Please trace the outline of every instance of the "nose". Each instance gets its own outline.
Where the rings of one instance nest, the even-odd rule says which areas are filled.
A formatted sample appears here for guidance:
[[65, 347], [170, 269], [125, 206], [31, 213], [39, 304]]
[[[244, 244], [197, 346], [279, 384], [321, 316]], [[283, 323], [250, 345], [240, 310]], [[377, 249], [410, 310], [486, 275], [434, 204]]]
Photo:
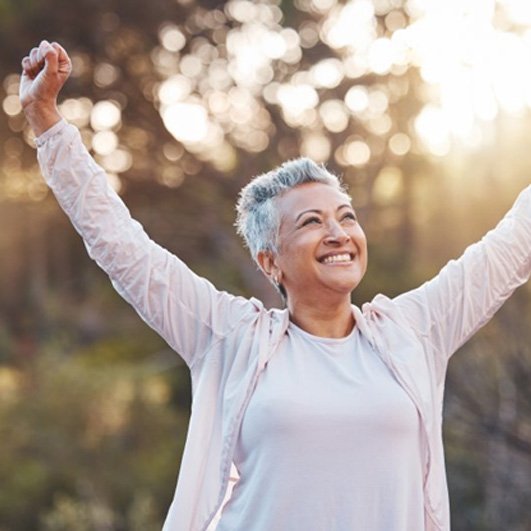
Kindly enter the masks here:
[[347, 243], [350, 239], [350, 235], [341, 224], [334, 220], [329, 223], [328, 227], [328, 231], [324, 241], [330, 245], [343, 245]]

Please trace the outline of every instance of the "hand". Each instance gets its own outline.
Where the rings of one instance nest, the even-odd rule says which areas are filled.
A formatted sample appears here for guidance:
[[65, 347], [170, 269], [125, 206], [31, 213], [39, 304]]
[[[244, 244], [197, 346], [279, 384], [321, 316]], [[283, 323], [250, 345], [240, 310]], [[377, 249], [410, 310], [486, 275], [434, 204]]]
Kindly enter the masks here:
[[40, 134], [59, 120], [60, 116], [57, 110], [57, 96], [70, 74], [71, 70], [71, 60], [62, 46], [55, 42], [51, 44], [46, 41], [42, 41], [38, 48], [33, 48], [28, 56], [21, 61], [23, 70], [20, 85], [19, 96], [22, 107], [36, 135]]
[[22, 107], [24, 108], [32, 104], [51, 104], [55, 105], [58, 93], [71, 73], [71, 62], [68, 55], [62, 46], [55, 42], [51, 44], [46, 41], [42, 41], [38, 48], [33, 48], [28, 56], [22, 60], [22, 65], [23, 71], [20, 86], [20, 99]]

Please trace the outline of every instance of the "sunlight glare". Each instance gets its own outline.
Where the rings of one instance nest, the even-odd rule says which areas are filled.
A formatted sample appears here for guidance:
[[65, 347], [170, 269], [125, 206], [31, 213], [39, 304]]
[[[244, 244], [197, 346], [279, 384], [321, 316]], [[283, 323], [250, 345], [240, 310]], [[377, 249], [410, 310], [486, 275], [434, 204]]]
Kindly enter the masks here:
[[68, 98], [62, 102], [59, 106], [60, 111], [64, 118], [78, 127], [86, 127], [90, 120], [93, 107], [93, 102], [88, 98], [82, 97], [84, 98]]
[[393, 64], [394, 47], [390, 39], [386, 38], [379, 38], [370, 45], [368, 56], [368, 62], [371, 69], [374, 73], [381, 75], [387, 74], [390, 70]]
[[373, 199], [378, 203], [383, 204], [387, 204], [391, 203], [401, 195], [403, 191], [403, 176], [400, 168], [393, 166], [385, 166], [379, 173], [375, 180], [372, 191]]
[[415, 120], [415, 130], [430, 152], [436, 155], [442, 156], [448, 154], [450, 147], [450, 140], [451, 126], [449, 122], [448, 115], [440, 108], [431, 104], [427, 104], [422, 110]]
[[249, 22], [257, 18], [258, 12], [258, 7], [251, 2], [246, 0], [232, 0], [226, 4], [226, 9], [233, 19], [243, 23]]
[[528, 0], [498, 0], [498, 2], [505, 11], [510, 19], [514, 22], [522, 25], [526, 25], [531, 26], [531, 2]]
[[330, 12], [329, 18], [325, 20], [322, 29], [322, 39], [333, 48], [337, 49], [348, 46], [357, 49], [363, 50], [374, 39], [375, 33], [375, 29], [374, 6], [370, 0], [359, 0], [349, 2], [342, 6], [335, 6]]
[[107, 155], [103, 156], [101, 160], [102, 164], [107, 171], [118, 174], [127, 171], [132, 165], [132, 158], [131, 154], [127, 151], [123, 149], [116, 149]]
[[317, 162], [326, 162], [330, 156], [331, 150], [331, 144], [330, 139], [326, 135], [318, 133], [311, 133], [304, 136], [301, 143], [301, 155], [306, 156]]
[[165, 49], [171, 52], [178, 52], [184, 47], [186, 43], [186, 39], [184, 35], [178, 27], [174, 25], [169, 24], [162, 27], [159, 33], [159, 38], [162, 45]]
[[183, 56], [180, 61], [179, 64], [180, 71], [186, 76], [190, 78], [198, 77], [202, 73], [203, 67], [202, 61], [195, 55], [189, 54]]
[[3, 104], [2, 104], [4, 112], [9, 116], [16, 116], [22, 111], [22, 107], [18, 95], [9, 95], [3, 100]]
[[114, 132], [110, 131], [100, 131], [93, 135], [92, 140], [92, 147], [97, 154], [103, 155], [107, 155], [113, 152], [118, 146], [118, 137]]
[[311, 0], [311, 2], [314, 8], [320, 11], [325, 12], [332, 8], [337, 2], [337, 0]]
[[368, 145], [363, 141], [359, 140], [355, 140], [348, 143], [344, 146], [344, 156], [347, 163], [357, 167], [361, 167], [368, 163], [370, 159], [371, 155], [371, 151]]
[[162, 113], [163, 122], [168, 131], [178, 140], [187, 143], [201, 142], [207, 136], [208, 130], [208, 118], [206, 110], [201, 105], [193, 103], [176, 103], [163, 108]]
[[342, 100], [335, 99], [324, 101], [319, 108], [319, 114], [326, 129], [333, 133], [338, 133], [344, 131], [347, 127], [349, 123], [349, 116], [345, 110], [345, 106]]
[[329, 88], [335, 88], [340, 84], [344, 76], [344, 70], [342, 62], [336, 58], [328, 58], [320, 61], [313, 66], [310, 71], [312, 82], [316, 87]]
[[408, 135], [404, 133], [400, 132], [395, 134], [390, 138], [389, 143], [389, 148], [393, 154], [398, 156], [402, 156], [408, 153], [411, 147], [411, 141]]
[[289, 115], [298, 115], [309, 109], [315, 108], [319, 102], [318, 94], [314, 88], [307, 84], [301, 84], [297, 85], [291, 84], [284, 84], [279, 86], [277, 93], [278, 99], [285, 113]]
[[168, 78], [160, 85], [158, 92], [158, 97], [163, 105], [170, 105], [184, 100], [192, 91], [192, 83], [189, 78], [183, 75], [176, 75]]
[[264, 34], [262, 41], [260, 43], [261, 48], [264, 55], [272, 59], [279, 59], [286, 53], [287, 49], [287, 45], [285, 39], [279, 33], [271, 31]]
[[114, 128], [121, 122], [121, 110], [116, 102], [108, 100], [103, 100], [98, 102], [93, 106], [90, 119], [92, 128], [96, 131], [100, 131]]
[[359, 113], [364, 111], [368, 108], [369, 104], [369, 100], [367, 88], [361, 85], [357, 86], [355, 85], [348, 90], [345, 96], [345, 102], [348, 108], [354, 113]]
[[[406, 30], [400, 30], [403, 39], [408, 42], [423, 79], [435, 92], [436, 96], [417, 117], [415, 128], [425, 146], [434, 154], [445, 155], [454, 142], [476, 146], [483, 136], [481, 132], [482, 125], [495, 119], [500, 110], [512, 114], [519, 114], [531, 106], [531, 46], [529, 30], [517, 32], [503, 28], [497, 23], [501, 15], [520, 27], [531, 25], [531, 3], [527, 0], [452, 0], [443, 2], [432, 0], [414, 1], [416, 19]], [[448, 39], [448, 28], [452, 31], [453, 39]]]

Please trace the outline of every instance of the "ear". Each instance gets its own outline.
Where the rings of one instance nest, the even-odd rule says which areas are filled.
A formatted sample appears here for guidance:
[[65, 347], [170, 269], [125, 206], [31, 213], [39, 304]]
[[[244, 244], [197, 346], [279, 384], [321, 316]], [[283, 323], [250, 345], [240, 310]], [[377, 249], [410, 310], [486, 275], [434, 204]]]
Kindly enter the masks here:
[[257, 254], [257, 261], [261, 269], [268, 278], [275, 284], [280, 284], [281, 280], [281, 272], [279, 267], [277, 263], [276, 256], [270, 251], [259, 251]]

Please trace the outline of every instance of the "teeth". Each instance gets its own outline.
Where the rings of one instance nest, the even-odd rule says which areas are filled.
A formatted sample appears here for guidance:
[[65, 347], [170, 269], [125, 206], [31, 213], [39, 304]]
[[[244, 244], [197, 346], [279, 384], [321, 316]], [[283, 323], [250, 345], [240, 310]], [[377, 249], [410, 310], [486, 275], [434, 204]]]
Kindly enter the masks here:
[[329, 256], [327, 257], [322, 260], [322, 263], [326, 264], [342, 262], [350, 262], [351, 258], [350, 254], [346, 253], [344, 254], [335, 255]]

